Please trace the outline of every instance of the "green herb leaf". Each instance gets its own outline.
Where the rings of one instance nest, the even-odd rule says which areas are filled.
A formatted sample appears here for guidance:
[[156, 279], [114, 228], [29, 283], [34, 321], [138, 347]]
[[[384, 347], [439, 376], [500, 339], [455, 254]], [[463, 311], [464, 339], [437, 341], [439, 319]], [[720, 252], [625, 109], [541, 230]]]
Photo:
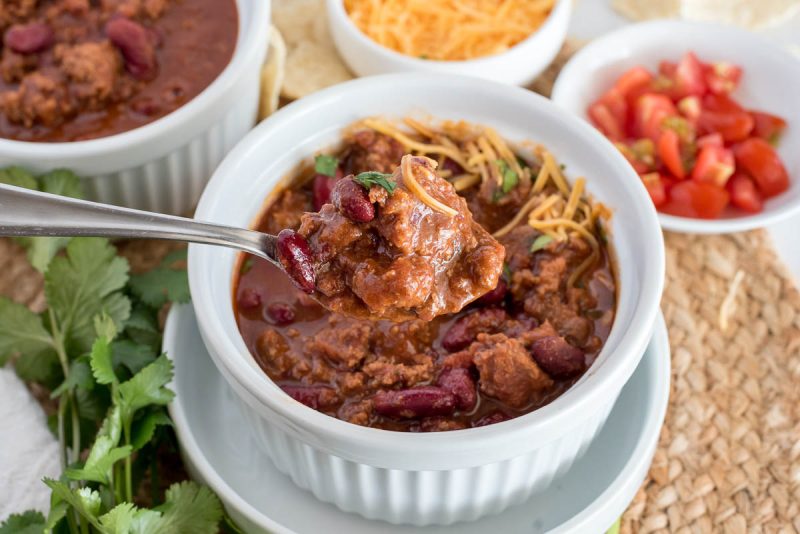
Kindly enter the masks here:
[[27, 307], [0, 296], [0, 367], [4, 364], [10, 355], [18, 353], [27, 358], [53, 348], [53, 339], [42, 323], [41, 317], [31, 311]]
[[0, 526], [0, 534], [41, 534], [45, 526], [45, 518], [39, 511], [27, 511], [21, 514], [11, 514]]
[[[44, 527], [45, 532], [50, 533], [55, 529], [58, 524], [66, 515], [69, 505], [65, 502], [59, 499], [55, 495], [51, 495], [51, 505]], [[42, 530], [39, 530], [37, 534], [41, 534]]]
[[105, 385], [119, 383], [113, 369], [111, 347], [109, 342], [106, 338], [102, 337], [95, 340], [90, 355], [90, 360], [92, 373], [97, 383]]
[[135, 303], [130, 316], [124, 324], [124, 334], [134, 342], [148, 347], [151, 351], [155, 352], [160, 350], [161, 342], [161, 335], [157, 323], [156, 317], [152, 309], [142, 303]]
[[66, 391], [76, 388], [90, 390], [94, 385], [94, 381], [91, 368], [85, 355], [71, 362], [69, 373], [63, 382], [55, 389], [50, 394], [51, 399], [57, 398]]
[[7, 167], [9, 168], [0, 169], [0, 183], [28, 189], [38, 190], [38, 183], [34, 175], [20, 167]]
[[147, 414], [145, 417], [135, 422], [133, 426], [131, 443], [135, 451], [140, 449], [148, 443], [153, 437], [155, 430], [158, 426], [172, 426], [172, 422], [162, 408], [161, 410]]
[[166, 534], [178, 532], [191, 532], [195, 534], [216, 534], [218, 530], [218, 523], [222, 520], [224, 513], [219, 500], [207, 487], [188, 481], [174, 484], [166, 491], [166, 502], [156, 510], [163, 512], [162, 516], [151, 532], [155, 534]]
[[128, 369], [132, 375], [137, 373], [146, 366], [154, 361], [158, 355], [150, 346], [135, 342], [131, 340], [125, 339], [124, 340], [116, 341], [111, 345], [113, 366], [116, 369], [121, 366]]
[[165, 267], [161, 267], [142, 274], [132, 276], [130, 282], [131, 291], [134, 295], [153, 308], [161, 308], [168, 300], [173, 302], [184, 303], [190, 300], [187, 271], [183, 269], [179, 270]]
[[331, 177], [335, 177], [339, 161], [337, 157], [330, 155], [326, 155], [322, 154], [315, 157], [315, 172], [321, 174]]
[[130, 534], [151, 534], [157, 532], [161, 520], [162, 514], [153, 510], [140, 509], [136, 511], [130, 530]]
[[509, 193], [519, 182], [519, 177], [515, 171], [511, 169], [506, 161], [501, 159], [495, 160], [502, 177], [502, 190], [504, 194]]
[[252, 268], [254, 264], [254, 258], [252, 257], [247, 257], [242, 263], [240, 269], [240, 274], [243, 275], [248, 273]]
[[66, 483], [48, 478], [44, 478], [44, 483], [52, 490], [55, 497], [67, 503], [91, 523], [95, 527], [102, 532], [103, 529], [96, 516], [99, 511], [101, 502], [99, 493], [88, 488], [83, 488], [73, 491]]
[[130, 503], [120, 503], [98, 519], [105, 529], [104, 532], [108, 534], [129, 534], [136, 510], [136, 507]]
[[58, 169], [44, 175], [39, 178], [41, 185], [41, 190], [48, 193], [79, 199], [85, 198], [81, 183], [80, 178], [71, 171], [62, 169]]
[[120, 398], [119, 403], [122, 413], [123, 419], [128, 418], [137, 410], [151, 404], [158, 405], [167, 405], [174, 397], [174, 393], [166, 387], [173, 377], [173, 368], [172, 363], [164, 354], [151, 363], [126, 382], [120, 384], [119, 389]]
[[93, 238], [76, 238], [69, 243], [66, 257], [56, 257], [51, 263], [45, 276], [45, 293], [51, 310], [54, 314], [60, 331], [66, 340], [75, 344], [79, 351], [89, 351], [95, 338], [93, 318], [104, 311], [111, 317], [119, 328], [130, 314], [130, 302], [125, 296], [118, 292], [128, 280], [128, 264], [126, 260], [116, 255], [116, 251], [105, 239]]
[[104, 311], [100, 314], [95, 316], [93, 321], [96, 334], [98, 338], [103, 338], [110, 342], [114, 340], [117, 337], [118, 331], [117, 327], [113, 319]]
[[530, 251], [532, 254], [546, 247], [553, 241], [553, 237], [549, 235], [543, 234], [536, 238], [531, 246]]
[[118, 441], [107, 435], [104, 435], [97, 438], [91, 449], [87, 460], [82, 468], [67, 468], [63, 474], [73, 480], [81, 480], [97, 482], [105, 485], [109, 485], [109, 475], [114, 464], [118, 461], [126, 458], [131, 455], [133, 448], [129, 445], [118, 447], [115, 446]]
[[354, 180], [368, 190], [374, 185], [382, 187], [390, 194], [392, 194], [398, 185], [391, 179], [392, 175], [390, 174], [382, 173], [374, 171], [369, 171], [358, 174], [354, 179]]

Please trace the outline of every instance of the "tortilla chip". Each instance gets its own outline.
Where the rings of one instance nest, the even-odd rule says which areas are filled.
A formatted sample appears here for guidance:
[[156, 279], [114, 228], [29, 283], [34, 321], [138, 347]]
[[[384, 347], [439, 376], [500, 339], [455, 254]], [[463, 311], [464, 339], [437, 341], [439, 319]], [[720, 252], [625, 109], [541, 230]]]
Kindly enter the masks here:
[[267, 60], [262, 69], [261, 74], [261, 93], [259, 109], [259, 121], [272, 113], [278, 109], [281, 90], [283, 83], [285, 72], [285, 66], [287, 53], [286, 46], [279, 30], [274, 25], [271, 28], [269, 48]]
[[280, 31], [289, 50], [299, 45], [303, 42], [313, 39], [315, 21], [320, 18], [325, 19], [326, 12], [324, 2], [317, 0], [273, 0], [272, 16], [273, 22]]
[[681, 8], [681, 17], [692, 20], [725, 23], [739, 26], [750, 29], [757, 29], [777, 25], [792, 16], [800, 10], [800, 3], [796, 0], [683, 0]]
[[681, 0], [613, 0], [612, 5], [615, 10], [621, 14], [633, 20], [647, 20], [657, 18], [674, 18], [680, 15]]
[[351, 74], [333, 48], [307, 41], [301, 43], [294, 49], [289, 51], [286, 62], [286, 72], [282, 91], [282, 95], [291, 99], [297, 99], [312, 93], [320, 89], [351, 79]]

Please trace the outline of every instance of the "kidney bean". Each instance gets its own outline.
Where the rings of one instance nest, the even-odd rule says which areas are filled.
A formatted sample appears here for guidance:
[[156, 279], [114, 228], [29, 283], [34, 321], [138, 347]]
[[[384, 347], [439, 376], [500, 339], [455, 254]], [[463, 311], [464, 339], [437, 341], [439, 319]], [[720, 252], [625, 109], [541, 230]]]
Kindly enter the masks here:
[[584, 352], [580, 349], [571, 345], [563, 338], [559, 336], [547, 336], [534, 341], [531, 345], [530, 350], [535, 361], [546, 373], [555, 378], [568, 378], [573, 377], [583, 372], [586, 366]]
[[283, 391], [295, 400], [311, 408], [316, 409], [332, 406], [338, 401], [338, 397], [333, 389], [323, 386], [282, 385], [280, 386]]
[[477, 300], [478, 303], [484, 305], [497, 305], [503, 302], [508, 291], [508, 286], [504, 279], [501, 277], [498, 282], [497, 286], [492, 290], [485, 294]]
[[474, 407], [477, 401], [477, 393], [475, 383], [468, 369], [464, 368], [452, 368], [443, 370], [437, 379], [437, 385], [443, 389], [450, 392], [455, 396], [457, 408], [461, 410], [469, 411]]
[[374, 206], [369, 199], [368, 191], [363, 187], [350, 178], [346, 178], [337, 182], [331, 193], [331, 201], [342, 214], [349, 219], [355, 222], [360, 222], [364, 223], [372, 221], [375, 217], [375, 210]]
[[269, 318], [276, 324], [281, 326], [291, 324], [295, 319], [295, 312], [292, 306], [284, 302], [273, 302], [268, 305], [266, 311]]
[[26, 24], [16, 24], [10, 27], [6, 32], [4, 36], [4, 44], [13, 51], [20, 54], [28, 54], [37, 53], [45, 50], [51, 46], [53, 42], [53, 31], [47, 24], [39, 22], [34, 22]]
[[494, 411], [482, 417], [473, 423], [472, 427], [479, 427], [486, 426], [497, 423], [505, 421], [510, 419], [510, 417], [504, 413], [500, 411]]
[[373, 398], [375, 412], [381, 415], [400, 418], [412, 418], [451, 415], [456, 409], [456, 397], [451, 393], [441, 388], [433, 386], [421, 386], [402, 390], [379, 391]]
[[145, 96], [137, 99], [131, 102], [130, 107], [136, 112], [148, 116], [154, 116], [162, 112], [162, 107], [160, 102], [153, 98], [148, 96]]
[[316, 285], [316, 277], [312, 261], [312, 255], [308, 243], [305, 238], [293, 230], [285, 229], [278, 233], [276, 247], [278, 259], [288, 275], [299, 289], [310, 294], [314, 292]]
[[239, 309], [249, 311], [255, 310], [261, 306], [262, 300], [260, 295], [254, 288], [246, 288], [239, 292], [237, 299], [237, 302]]
[[458, 319], [445, 334], [442, 340], [442, 347], [449, 351], [453, 352], [461, 350], [470, 345], [475, 339], [479, 333], [495, 331], [502, 323], [506, 319], [507, 315], [503, 309], [497, 308], [484, 308], [472, 312]]
[[322, 207], [324, 205], [330, 202], [331, 192], [336, 183], [336, 179], [322, 174], [316, 174], [313, 183], [312, 189], [313, 199], [313, 203], [315, 211], [319, 211]]
[[151, 32], [139, 23], [123, 17], [116, 17], [108, 21], [105, 27], [105, 31], [109, 39], [121, 52], [125, 60], [127, 70], [133, 77], [142, 80], [152, 80], [157, 74], [157, 64], [154, 39]]

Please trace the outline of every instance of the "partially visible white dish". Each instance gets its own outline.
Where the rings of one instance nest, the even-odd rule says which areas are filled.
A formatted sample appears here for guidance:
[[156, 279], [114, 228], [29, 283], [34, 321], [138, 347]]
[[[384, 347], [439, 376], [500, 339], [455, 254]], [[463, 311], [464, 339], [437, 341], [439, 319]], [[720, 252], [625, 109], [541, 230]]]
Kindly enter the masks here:
[[421, 528], [368, 520], [317, 500], [311, 493], [300, 489], [276, 469], [268, 457], [262, 453], [246, 428], [247, 422], [239, 411], [234, 394], [219, 373], [203, 345], [191, 306], [175, 306], [169, 314], [164, 337], [164, 348], [175, 364], [176, 372], [172, 387], [178, 393], [170, 408], [186, 463], [192, 475], [208, 484], [220, 497], [232, 518], [248, 533], [312, 534], [327, 532], [403, 534], [482, 534], [499, 531], [504, 534], [569, 533], [591, 534], [604, 532], [628, 506], [649, 468], [665, 415], [670, 387], [670, 350], [663, 316], [657, 319], [649, 346], [637, 369], [625, 386], [605, 426], [583, 457], [546, 491], [500, 514], [469, 523]]
[[755, 215], [745, 215], [714, 220], [706, 220], [658, 214], [662, 227], [669, 230], [688, 233], [715, 234], [743, 231], [769, 226], [800, 212], [800, 153], [793, 148], [800, 144], [800, 102], [789, 88], [800, 87], [800, 62], [796, 57], [762, 36], [737, 28], [712, 24], [669, 20], [660, 20], [630, 25], [596, 39], [577, 53], [562, 70], [554, 86], [552, 99], [560, 106], [586, 120], [587, 107], [612, 85], [618, 76], [638, 64], [655, 71], [660, 60], [669, 59], [677, 60], [685, 51], [694, 51], [702, 61], [727, 61], [741, 66], [745, 70], [741, 85], [734, 96], [748, 108], [764, 110], [782, 116], [790, 125], [782, 136], [778, 149], [792, 181], [789, 191], [765, 202], [764, 211]]
[[545, 22], [528, 37], [508, 50], [495, 55], [460, 61], [433, 61], [409, 56], [380, 45], [362, 32], [349, 17], [341, 0], [326, 0], [327, 10], [331, 33], [338, 51], [351, 70], [360, 76], [365, 76], [398, 72], [435, 72], [473, 76], [514, 85], [526, 85], [534, 80], [552, 62], [565, 40], [572, 10], [572, 0], [559, 0]]

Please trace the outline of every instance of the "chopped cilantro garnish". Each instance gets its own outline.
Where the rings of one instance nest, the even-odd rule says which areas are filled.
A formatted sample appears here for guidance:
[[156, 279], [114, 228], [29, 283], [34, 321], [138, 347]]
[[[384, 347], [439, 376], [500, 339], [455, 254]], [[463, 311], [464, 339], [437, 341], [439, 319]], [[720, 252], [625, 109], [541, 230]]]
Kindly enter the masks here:
[[498, 158], [495, 163], [497, 165], [502, 177], [502, 190], [505, 195], [512, 190], [519, 182], [519, 177], [515, 171], [511, 169], [506, 161]]
[[374, 171], [367, 171], [359, 174], [353, 179], [358, 183], [367, 189], [374, 185], [382, 187], [390, 194], [392, 194], [398, 185], [391, 179], [391, 174], [382, 173]]
[[331, 177], [335, 176], [339, 161], [336, 156], [322, 154], [315, 157], [315, 172]]
[[540, 250], [545, 248], [547, 246], [553, 241], [553, 237], [549, 235], [544, 234], [537, 237], [532, 244], [530, 250], [531, 253], [534, 253]]

